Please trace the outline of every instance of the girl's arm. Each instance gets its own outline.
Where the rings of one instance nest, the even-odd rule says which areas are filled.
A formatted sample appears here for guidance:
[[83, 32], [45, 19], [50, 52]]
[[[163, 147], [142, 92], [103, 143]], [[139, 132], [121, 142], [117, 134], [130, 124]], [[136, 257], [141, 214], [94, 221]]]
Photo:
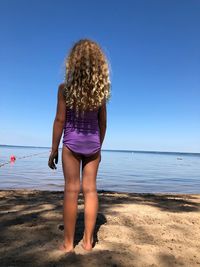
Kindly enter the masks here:
[[61, 84], [58, 89], [57, 100], [57, 107], [56, 116], [54, 120], [53, 128], [52, 141], [52, 146], [51, 153], [49, 157], [48, 166], [52, 169], [56, 169], [56, 165], [54, 165], [58, 163], [58, 149], [64, 126], [65, 121], [66, 117], [66, 105], [63, 92], [64, 92], [64, 86], [65, 85]]
[[100, 141], [102, 147], [102, 143], [103, 143], [106, 131], [107, 123], [107, 116], [106, 101], [105, 101], [103, 105], [100, 108], [98, 115], [98, 120], [100, 132]]

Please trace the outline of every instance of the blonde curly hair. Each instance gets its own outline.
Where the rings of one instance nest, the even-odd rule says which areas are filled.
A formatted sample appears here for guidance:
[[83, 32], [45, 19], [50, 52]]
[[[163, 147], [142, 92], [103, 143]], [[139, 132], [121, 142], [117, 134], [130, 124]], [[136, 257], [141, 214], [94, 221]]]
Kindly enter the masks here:
[[80, 112], [84, 113], [84, 111], [89, 110], [97, 110], [105, 101], [109, 101], [111, 96], [111, 84], [109, 76], [109, 67], [107, 59], [104, 53], [99, 45], [95, 42], [89, 39], [81, 39], [72, 46], [69, 54], [66, 59], [65, 64], [65, 79], [64, 83], [65, 85], [64, 92], [66, 104], [70, 109], [75, 107], [76, 114]]

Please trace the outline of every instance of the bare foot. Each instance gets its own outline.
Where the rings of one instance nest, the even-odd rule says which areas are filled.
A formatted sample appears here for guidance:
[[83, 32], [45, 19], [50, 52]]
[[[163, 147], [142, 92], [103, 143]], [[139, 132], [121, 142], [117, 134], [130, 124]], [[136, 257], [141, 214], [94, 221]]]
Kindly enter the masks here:
[[74, 252], [74, 248], [72, 247], [66, 246], [63, 242], [59, 247], [58, 249], [61, 251], [68, 253], [73, 252]]
[[90, 243], [86, 243], [85, 240], [85, 236], [84, 234], [81, 245], [84, 250], [91, 251], [92, 250], [93, 238], [92, 236], [92, 242]]

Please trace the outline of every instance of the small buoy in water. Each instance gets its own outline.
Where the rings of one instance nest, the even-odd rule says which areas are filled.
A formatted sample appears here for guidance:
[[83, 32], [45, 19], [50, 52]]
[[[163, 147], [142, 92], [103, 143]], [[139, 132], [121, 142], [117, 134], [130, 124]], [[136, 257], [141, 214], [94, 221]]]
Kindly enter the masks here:
[[10, 156], [10, 161], [13, 162], [16, 160], [16, 157], [13, 155]]
[[177, 160], [182, 160], [182, 158], [178, 157]]

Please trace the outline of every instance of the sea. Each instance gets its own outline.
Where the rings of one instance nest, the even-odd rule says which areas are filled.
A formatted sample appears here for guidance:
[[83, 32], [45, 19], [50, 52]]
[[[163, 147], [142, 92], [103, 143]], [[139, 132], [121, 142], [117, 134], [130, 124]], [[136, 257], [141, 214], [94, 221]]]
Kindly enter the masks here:
[[[140, 193], [181, 193], [200, 194], [200, 153], [163, 152], [149, 151], [107, 150], [101, 150], [101, 161], [99, 165], [97, 176], [97, 190]], [[48, 167], [48, 160], [50, 153], [50, 148], [45, 147], [15, 146], [0, 145], [0, 190], [11, 189], [35, 189], [39, 190], [64, 191], [64, 177], [62, 169], [62, 163], [61, 158], [62, 148], [59, 149], [59, 161], [57, 165], [57, 169], [53, 170]], [[16, 160], [14, 161], [10, 160], [13, 155]], [[81, 166], [80, 168], [80, 180], [81, 178]]]

